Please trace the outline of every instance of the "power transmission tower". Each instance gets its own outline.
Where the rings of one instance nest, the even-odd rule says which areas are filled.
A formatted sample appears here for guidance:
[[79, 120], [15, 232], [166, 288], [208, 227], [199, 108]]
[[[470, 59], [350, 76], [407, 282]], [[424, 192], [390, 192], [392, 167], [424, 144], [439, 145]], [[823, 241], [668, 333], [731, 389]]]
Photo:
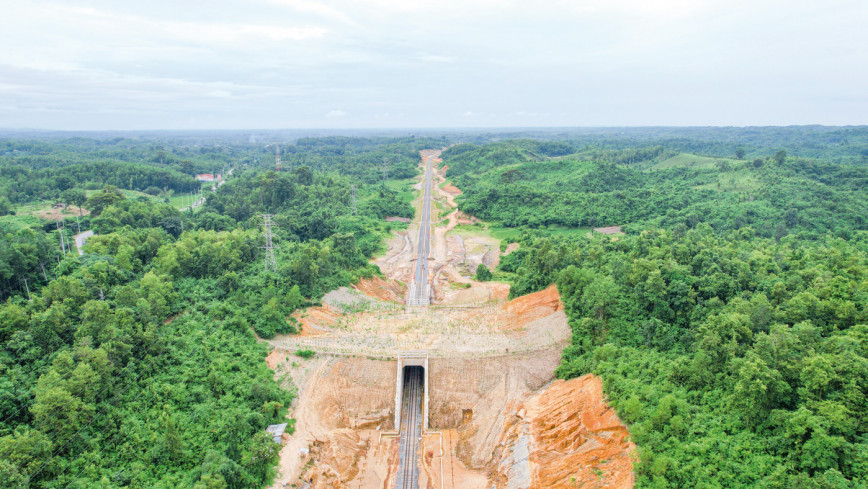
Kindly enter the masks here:
[[60, 223], [60, 221], [56, 221], [56, 226], [58, 231], [60, 235], [60, 241], [61, 255], [65, 255], [66, 252], [64, 244], [64, 235], [61, 228]]
[[75, 240], [74, 239], [70, 239], [70, 237], [65, 234], [65, 220], [63, 220], [63, 225], [61, 229], [61, 233], [64, 235], [67, 248], [67, 252], [72, 253], [73, 251], [73, 245]]
[[282, 167], [280, 151], [279, 146], [278, 144], [275, 144], [276, 152], [276, 171], [281, 171]]
[[352, 211], [353, 215], [355, 215], [357, 210], [356, 193], [356, 186], [352, 184], [351, 189], [351, 193]]
[[387, 159], [384, 155], [383, 160], [382, 170], [383, 174], [383, 183], [385, 184], [387, 180], [388, 176], [387, 163]]
[[273, 214], [261, 214], [261, 216], [264, 220], [265, 248], [265, 261], [264, 265], [266, 271], [272, 271], [276, 272], [277, 270], [272, 239], [272, 230], [271, 230]]

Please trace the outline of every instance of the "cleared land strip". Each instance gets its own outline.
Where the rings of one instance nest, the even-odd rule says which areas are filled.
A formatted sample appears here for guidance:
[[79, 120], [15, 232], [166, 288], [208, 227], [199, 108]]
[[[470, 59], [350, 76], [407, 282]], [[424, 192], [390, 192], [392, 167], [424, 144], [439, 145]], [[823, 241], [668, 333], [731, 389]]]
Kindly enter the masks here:
[[431, 357], [458, 357], [497, 356], [506, 353], [515, 353], [545, 350], [568, 343], [570, 338], [569, 327], [559, 327], [546, 330], [530, 331], [520, 338], [498, 333], [415, 335], [409, 334], [379, 335], [361, 332], [355, 333], [326, 334], [304, 337], [285, 337], [269, 341], [273, 346], [285, 350], [311, 349], [318, 352], [342, 355], [355, 355], [381, 358], [394, 356], [397, 350], [429, 350]]
[[429, 266], [428, 259], [430, 252], [430, 230], [431, 186], [432, 182], [431, 171], [431, 155], [423, 156], [426, 167], [424, 181], [423, 199], [420, 226], [419, 239], [417, 245], [418, 250], [415, 273], [407, 303], [409, 305], [427, 306], [430, 302], [430, 291], [428, 281], [428, 274]]

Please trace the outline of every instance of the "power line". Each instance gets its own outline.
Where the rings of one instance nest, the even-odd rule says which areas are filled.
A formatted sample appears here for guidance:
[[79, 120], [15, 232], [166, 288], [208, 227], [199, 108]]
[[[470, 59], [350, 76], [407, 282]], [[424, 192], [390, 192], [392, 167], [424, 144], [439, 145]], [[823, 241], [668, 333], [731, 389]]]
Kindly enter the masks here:
[[266, 271], [277, 271], [276, 263], [274, 255], [273, 239], [271, 227], [273, 223], [272, 223], [271, 219], [275, 216], [271, 214], [260, 214], [264, 221], [264, 226], [265, 246], [263, 247], [265, 250], [265, 261], [264, 266]]
[[64, 235], [61, 229], [61, 226], [60, 221], [56, 221], [56, 226], [57, 230], [60, 235], [60, 244], [61, 254], [65, 256], [66, 252], [64, 244]]
[[279, 146], [276, 142], [275, 144], [276, 152], [275, 162], [276, 160], [276, 169], [277, 171], [281, 171], [282, 167], [280, 150]]

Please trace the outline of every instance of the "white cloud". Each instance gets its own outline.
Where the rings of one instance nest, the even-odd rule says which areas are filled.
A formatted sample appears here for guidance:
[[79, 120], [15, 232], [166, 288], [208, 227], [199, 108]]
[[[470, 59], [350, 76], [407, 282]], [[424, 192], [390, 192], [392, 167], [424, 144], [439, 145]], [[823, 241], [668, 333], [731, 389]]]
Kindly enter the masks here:
[[863, 123], [868, 109], [868, 67], [862, 59], [868, 50], [868, 33], [862, 24], [868, 16], [868, 3], [863, 0], [830, 0], [824, 3], [777, 0], [552, 0], [534, 3], [516, 0], [257, 0], [222, 0], [210, 8], [169, 0], [138, 2], [33, 0], [7, 3], [0, 18], [0, 125], [69, 128], [165, 127], [169, 124], [250, 127], [400, 123], [411, 127], [473, 124], [526, 125], [830, 123]]
[[420, 53], [415, 56], [415, 58], [421, 61], [427, 62], [442, 63], [454, 63], [455, 59], [451, 57], [446, 56], [436, 55], [425, 53]]
[[350, 17], [340, 10], [329, 6], [323, 2], [319, 2], [303, 0], [263, 0], [267, 3], [283, 6], [302, 13], [311, 13], [320, 17], [339, 21], [346, 24], [355, 25], [355, 23]]

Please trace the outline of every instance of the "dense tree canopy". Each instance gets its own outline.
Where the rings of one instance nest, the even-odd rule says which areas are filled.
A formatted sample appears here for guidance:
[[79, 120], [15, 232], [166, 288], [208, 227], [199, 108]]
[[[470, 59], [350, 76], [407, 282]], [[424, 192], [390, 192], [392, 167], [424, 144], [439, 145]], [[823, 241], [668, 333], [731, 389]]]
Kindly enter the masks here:
[[[709, 157], [679, 153], [687, 145], [671, 143], [644, 147], [635, 142], [575, 148], [565, 156], [545, 155], [532, 140], [456, 145], [444, 154], [450, 175], [464, 193], [458, 200], [463, 210], [500, 225], [525, 229], [514, 239], [522, 246], [501, 260], [497, 274], [512, 280], [511, 297], [520, 296], [557, 283], [573, 331], [572, 345], [566, 349], [558, 375], [567, 378], [593, 372], [602, 377], [608, 399], [628, 426], [639, 448], [638, 486], [660, 488], [800, 487], [809, 488], [865, 487], [868, 483], [868, 225], [868, 172], [864, 168], [789, 157], [790, 150], [775, 149], [748, 160]], [[552, 225], [576, 229], [620, 224], [627, 233], [612, 237], [598, 234], [550, 232]]]
[[[82, 204], [93, 213], [88, 221], [96, 233], [84, 246], [84, 256], [60, 251], [55, 222], [33, 227], [16, 222], [0, 222], [0, 281], [6, 300], [0, 304], [0, 487], [157, 487], [234, 488], [263, 487], [273, 474], [279, 446], [263, 433], [267, 424], [281, 421], [293, 396], [275, 382], [264, 361], [266, 347], [255, 338], [296, 332], [292, 311], [318, 300], [325, 292], [379, 272], [367, 262], [391, 229], [382, 218], [387, 215], [411, 216], [410, 204], [383, 183], [368, 184], [306, 167], [279, 173], [251, 165], [210, 195], [202, 208], [182, 213], [170, 205], [144, 197], [127, 198], [112, 185], [92, 193]], [[260, 213], [274, 213], [277, 272], [264, 270]], [[22, 285], [28, 278], [31, 302]], [[355, 183], [357, 202], [352, 203], [351, 188]], [[157, 159], [170, 160], [168, 151]]]
[[[318, 301], [325, 292], [379, 272], [369, 261], [392, 229], [385, 216], [413, 216], [404, 179], [418, 174], [418, 149], [446, 146], [446, 139], [408, 137], [279, 139], [284, 171], [275, 171], [274, 147], [250, 142], [249, 135], [150, 137], [135, 138], [0, 139], [0, 487], [244, 488], [265, 486], [273, 473], [278, 448], [262, 433], [267, 424], [283, 419], [292, 397], [265, 366], [266, 347], [256, 339], [296, 332], [293, 310]], [[606, 394], [638, 442], [637, 482], [640, 487], [698, 487], [842, 488], [868, 486], [868, 233], [868, 175], [864, 167], [868, 135], [864, 128], [644, 128], [576, 130], [505, 142], [503, 134], [461, 133], [445, 155], [449, 176], [461, 187], [460, 208], [492, 223], [521, 229], [510, 234], [521, 245], [492, 270], [480, 266], [478, 279], [510, 279], [513, 297], [557, 284], [574, 334], [557, 374], [565, 378], [593, 372], [603, 377]], [[78, 224], [94, 231], [81, 256], [72, 251], [61, 224], [18, 211], [61, 199], [93, 211]], [[170, 204], [172, 193], [199, 188], [192, 175], [233, 168], [232, 177], [194, 210]], [[272, 213], [277, 271], [264, 269], [261, 216]], [[585, 228], [617, 224], [627, 233], [616, 236], [587, 235]]]
[[[553, 225], [580, 228], [620, 225], [629, 231], [637, 232], [648, 227], [693, 228], [700, 222], [710, 223], [717, 232], [750, 227], [761, 236], [778, 238], [790, 234], [815, 238], [829, 231], [845, 237], [854, 231], [868, 229], [868, 168], [836, 165], [788, 158], [748, 161], [723, 160], [699, 166], [690, 166], [690, 156], [682, 156], [686, 164], [677, 166], [656, 166], [619, 164], [604, 160], [587, 161], [577, 157], [550, 158], [536, 156], [523, 141], [478, 146], [458, 145], [444, 153], [450, 174], [464, 193], [458, 200], [464, 212], [511, 227], [526, 226], [537, 228]], [[660, 148], [651, 148], [639, 161], [660, 155]]]
[[704, 223], [682, 235], [652, 229], [630, 237], [523, 238], [523, 251], [507, 255], [501, 267], [516, 272], [512, 294], [520, 295], [556, 282], [574, 330], [572, 345], [565, 352], [559, 375], [569, 377], [595, 372], [603, 377], [609, 399], [629, 426], [640, 451], [639, 485], [645, 487], [860, 487], [868, 482], [866, 439], [868, 424], [868, 234], [861, 233], [851, 241], [831, 237], [818, 242], [759, 239], [749, 228], [717, 237]]

